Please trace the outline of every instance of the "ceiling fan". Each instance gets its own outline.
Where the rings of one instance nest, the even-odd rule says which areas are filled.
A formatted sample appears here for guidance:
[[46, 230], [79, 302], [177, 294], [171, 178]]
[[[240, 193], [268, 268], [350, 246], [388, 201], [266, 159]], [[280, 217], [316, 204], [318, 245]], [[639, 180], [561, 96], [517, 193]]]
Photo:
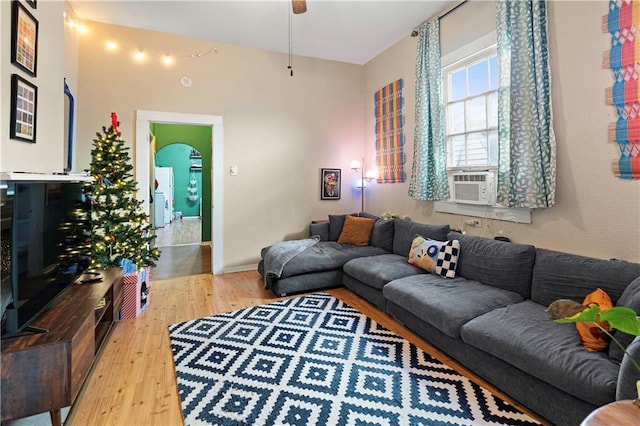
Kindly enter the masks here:
[[293, 13], [296, 14], [301, 14], [307, 11], [307, 9], [306, 0], [292, 0], [292, 5]]

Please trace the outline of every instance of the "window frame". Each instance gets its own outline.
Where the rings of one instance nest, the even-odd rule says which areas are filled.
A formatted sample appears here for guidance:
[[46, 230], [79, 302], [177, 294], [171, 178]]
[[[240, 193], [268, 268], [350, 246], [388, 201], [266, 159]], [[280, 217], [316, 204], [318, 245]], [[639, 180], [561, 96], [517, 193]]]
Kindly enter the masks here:
[[[465, 108], [465, 122], [466, 120], [466, 105], [469, 100], [480, 98], [486, 99], [494, 93], [497, 98], [498, 91], [498, 87], [492, 90], [489, 84], [489, 90], [472, 96], [468, 96], [454, 101], [449, 99], [452, 91], [450, 83], [450, 76], [461, 69], [465, 68], [467, 69], [477, 64], [485, 61], [489, 62], [491, 57], [497, 56], [497, 46], [495, 42], [487, 46], [477, 49], [450, 63], [441, 66], [442, 90], [443, 97], [442, 103], [444, 123], [447, 170], [450, 181], [453, 173], [462, 172], [492, 171], [497, 174], [498, 165], [490, 165], [492, 151], [488, 150], [487, 160], [487, 164], [478, 166], [472, 166], [468, 165], [460, 166], [452, 165], [451, 159], [453, 155], [450, 148], [449, 137], [456, 136], [464, 135], [466, 139], [470, 133], [495, 131], [497, 136], [498, 127], [496, 116], [495, 126], [489, 126], [489, 113], [488, 102], [485, 101], [485, 121], [486, 125], [484, 129], [454, 133], [448, 133], [448, 125], [447, 112], [450, 104], [462, 102]], [[465, 162], [468, 162], [468, 143], [465, 138]], [[466, 82], [468, 91], [469, 81], [467, 77]]]

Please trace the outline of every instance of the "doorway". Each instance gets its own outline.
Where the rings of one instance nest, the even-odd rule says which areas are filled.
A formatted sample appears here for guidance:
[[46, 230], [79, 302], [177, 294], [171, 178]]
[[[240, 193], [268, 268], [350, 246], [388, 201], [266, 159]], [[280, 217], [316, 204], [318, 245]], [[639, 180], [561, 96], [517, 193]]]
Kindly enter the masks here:
[[173, 124], [184, 124], [210, 126], [212, 131], [211, 150], [211, 194], [210, 203], [202, 204], [203, 217], [210, 217], [209, 224], [211, 228], [211, 238], [212, 248], [211, 253], [212, 273], [217, 274], [223, 273], [223, 184], [223, 120], [221, 116], [151, 111], [138, 110], [136, 114], [136, 145], [135, 149], [136, 179], [139, 185], [138, 192], [138, 198], [141, 202], [141, 206], [146, 213], [150, 214], [149, 196], [153, 188], [151, 184], [153, 175], [151, 167], [152, 152], [150, 127], [152, 123]]
[[181, 128], [186, 130], [178, 140], [191, 140], [194, 134], [202, 139], [196, 146], [181, 142], [173, 142], [174, 136], [167, 137], [163, 134], [163, 128], [158, 125], [151, 129], [155, 137], [154, 174], [154, 186], [155, 190], [152, 205], [157, 247], [199, 244], [211, 240], [211, 226], [203, 226], [202, 203], [210, 205], [210, 157], [203, 165], [203, 157], [199, 149], [206, 148], [210, 151], [211, 127], [200, 126], [168, 125], [179, 133]]

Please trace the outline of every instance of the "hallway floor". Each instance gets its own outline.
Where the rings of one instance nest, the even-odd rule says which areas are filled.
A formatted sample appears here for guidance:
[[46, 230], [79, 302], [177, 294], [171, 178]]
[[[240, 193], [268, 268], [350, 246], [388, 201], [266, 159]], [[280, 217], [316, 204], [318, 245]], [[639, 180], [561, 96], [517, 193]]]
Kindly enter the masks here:
[[158, 280], [212, 272], [212, 260], [211, 243], [201, 243], [201, 237], [202, 221], [200, 217], [186, 217], [182, 219], [174, 220], [169, 224], [155, 230], [157, 236], [155, 245], [160, 248], [161, 254], [156, 267], [151, 268], [151, 276], [152, 280]]
[[201, 238], [202, 221], [200, 217], [185, 217], [182, 219], [174, 220], [163, 227], [155, 229], [157, 237], [156, 242], [156, 246], [163, 247], [190, 244], [200, 244], [202, 237]]
[[211, 273], [212, 271], [211, 265], [212, 261], [211, 245], [207, 244], [196, 244], [172, 246], [160, 247], [161, 254], [156, 267], [151, 268], [150, 275], [152, 280], [159, 280], [184, 276], [200, 274]]

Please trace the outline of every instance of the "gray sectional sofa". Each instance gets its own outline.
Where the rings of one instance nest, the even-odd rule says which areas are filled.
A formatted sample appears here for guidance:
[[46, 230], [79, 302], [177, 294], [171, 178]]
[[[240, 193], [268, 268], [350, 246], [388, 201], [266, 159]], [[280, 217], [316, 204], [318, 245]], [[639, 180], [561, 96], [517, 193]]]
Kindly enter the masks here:
[[[553, 301], [563, 298], [579, 301], [598, 287], [607, 292], [614, 303], [630, 307], [640, 313], [640, 264], [614, 260], [602, 260], [544, 249], [450, 232], [448, 225], [429, 225], [401, 220], [376, 220], [368, 247], [359, 247], [336, 243], [344, 221], [344, 215], [334, 215], [325, 223], [315, 223], [310, 226], [310, 234], [319, 236], [319, 241], [295, 256], [285, 265], [280, 276], [270, 278], [271, 289], [277, 294], [316, 290], [343, 285], [387, 313], [432, 344], [539, 415], [558, 425], [577, 425], [593, 410], [617, 399], [635, 398], [635, 381], [640, 379], [640, 375], [626, 355], [612, 343], [607, 351], [592, 353], [582, 347], [574, 324], [556, 324], [549, 319], [545, 308]], [[461, 243], [455, 279], [451, 279], [428, 273], [406, 261], [415, 235], [442, 241], [457, 240]], [[616, 332], [634, 358], [640, 360], [640, 339]], [[264, 258], [270, 248], [265, 248], [258, 270], [265, 277]]]

